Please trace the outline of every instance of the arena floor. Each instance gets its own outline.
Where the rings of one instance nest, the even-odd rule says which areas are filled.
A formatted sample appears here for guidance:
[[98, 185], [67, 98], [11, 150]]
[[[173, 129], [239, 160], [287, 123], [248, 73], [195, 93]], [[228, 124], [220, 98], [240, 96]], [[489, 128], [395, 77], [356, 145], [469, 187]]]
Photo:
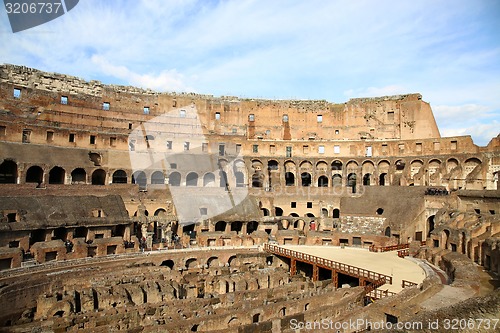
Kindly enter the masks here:
[[403, 279], [415, 283], [421, 283], [426, 277], [425, 271], [416, 263], [412, 261], [398, 257], [397, 251], [385, 252], [371, 252], [367, 249], [357, 248], [343, 248], [335, 246], [303, 246], [283, 245], [281, 247], [296, 251], [301, 252], [365, 269], [394, 277], [392, 286], [387, 284], [378, 289], [387, 290], [398, 293], [402, 290], [401, 284]]

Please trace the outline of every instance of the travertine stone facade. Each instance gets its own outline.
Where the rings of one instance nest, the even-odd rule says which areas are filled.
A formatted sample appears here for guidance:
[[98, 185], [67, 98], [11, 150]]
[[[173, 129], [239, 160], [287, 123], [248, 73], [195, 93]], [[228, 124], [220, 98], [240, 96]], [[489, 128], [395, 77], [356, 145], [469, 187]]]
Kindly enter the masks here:
[[[418, 94], [352, 99], [344, 103], [321, 101], [265, 100], [192, 94], [162, 93], [130, 87], [107, 85], [99, 82], [13, 65], [0, 65], [0, 270], [7, 282], [0, 284], [0, 305], [8, 304], [14, 292], [20, 293], [12, 311], [0, 318], [0, 326], [43, 323], [58, 329], [106, 331], [115, 323], [117, 330], [166, 325], [169, 329], [229, 332], [237, 330], [288, 331], [284, 323], [291, 318], [316, 318], [328, 311], [319, 298], [329, 297], [348, 313], [333, 313], [331, 318], [346, 318], [364, 310], [362, 292], [354, 289], [340, 293], [326, 285], [311, 285], [308, 274], [297, 280], [286, 275], [287, 262], [254, 251], [248, 265], [239, 262], [237, 272], [198, 253], [196, 257], [173, 260], [174, 250], [160, 262], [137, 267], [118, 264], [119, 259], [149, 250], [238, 246], [248, 248], [266, 243], [369, 247], [411, 243], [410, 253], [438, 264], [453, 278], [458, 264], [481, 265], [492, 274], [500, 273], [498, 245], [500, 205], [499, 201], [500, 135], [483, 148], [474, 144], [470, 136], [441, 138], [430, 105]], [[42, 278], [30, 297], [6, 276], [53, 267], [56, 275], [68, 268], [84, 277], [94, 273], [85, 260], [96, 261], [117, 258], [116, 271], [107, 278], [101, 275], [84, 286], [79, 278], [50, 283]], [[430, 277], [423, 292], [415, 291], [414, 299], [435, 293], [440, 282]], [[268, 297], [266, 289], [289, 284], [291, 296]], [[410, 318], [405, 305], [391, 314], [400, 318]], [[136, 280], [122, 280], [130, 272], [149, 272]], [[383, 306], [370, 315], [376, 319], [389, 311]], [[249, 314], [245, 301], [260, 312]], [[195, 311], [172, 313], [183, 306]], [[299, 290], [311, 291], [307, 296], [300, 296]], [[217, 304], [224, 304], [224, 310], [216, 310]], [[139, 312], [125, 310], [129, 305]], [[259, 280], [268, 276], [268, 284]], [[254, 303], [248, 299], [266, 300]]]

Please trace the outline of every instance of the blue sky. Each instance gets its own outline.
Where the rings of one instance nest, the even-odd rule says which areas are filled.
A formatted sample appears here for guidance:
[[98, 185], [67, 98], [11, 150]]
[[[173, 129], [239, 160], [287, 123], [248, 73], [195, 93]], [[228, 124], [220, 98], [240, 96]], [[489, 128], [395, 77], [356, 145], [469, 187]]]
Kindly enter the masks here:
[[471, 135], [477, 145], [485, 145], [500, 132], [500, 0], [407, 1], [403, 0], [288, 1], [242, 0], [227, 1], [163, 0], [80, 0], [79, 4], [64, 16], [38, 27], [12, 34], [5, 10], [0, 10], [0, 61], [78, 76], [88, 80], [99, 80], [103, 83], [133, 85], [161, 91], [187, 91], [205, 94], [260, 98], [292, 99], [320, 99], [342, 103], [351, 98], [418, 92], [431, 104], [442, 136]]

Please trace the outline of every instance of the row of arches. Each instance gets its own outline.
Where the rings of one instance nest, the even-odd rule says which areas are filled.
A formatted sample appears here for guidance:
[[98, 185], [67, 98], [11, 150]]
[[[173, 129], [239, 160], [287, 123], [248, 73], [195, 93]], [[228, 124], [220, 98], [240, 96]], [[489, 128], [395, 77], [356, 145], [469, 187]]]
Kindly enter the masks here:
[[[229, 183], [228, 178], [228, 174], [224, 171], [219, 171], [218, 173], [210, 172], [206, 173], [202, 176], [195, 172], [189, 172], [183, 180], [181, 173], [176, 171], [172, 172], [166, 176], [164, 172], [160, 171], [156, 171], [151, 174], [150, 184], [165, 184], [167, 183], [172, 186], [179, 186], [183, 185], [187, 186], [200, 187], [227, 187]], [[132, 174], [132, 184], [138, 184], [141, 186], [146, 186], [148, 182], [145, 171], [137, 171]], [[245, 178], [243, 172], [238, 171], [234, 174], [236, 181], [236, 187], [245, 187]], [[118, 180], [122, 182], [127, 182], [126, 173], [122, 170], [117, 170], [113, 175], [113, 183]], [[120, 171], [120, 178], [115, 178], [115, 174]]]
[[[34, 183], [41, 184], [46, 182], [50, 184], [66, 184], [66, 170], [61, 167], [57, 166], [54, 167], [48, 171], [48, 175], [46, 175], [44, 169], [37, 165], [33, 165], [26, 170], [24, 180], [25, 183]], [[14, 184], [17, 182], [18, 174], [16, 162], [11, 161], [4, 161], [0, 167], [0, 183], [10, 183]], [[87, 172], [82, 168], [75, 168], [70, 174], [70, 181], [72, 184], [87, 183]], [[96, 169], [91, 174], [91, 184], [96, 185], [105, 185], [106, 173], [103, 169]]]
[[[199, 267], [211, 268], [213, 267], [230, 266], [228, 267], [234, 266], [237, 258], [236, 255], [233, 255], [228, 258], [227, 262], [222, 261], [219, 257], [215, 256], [210, 257], [205, 261], [200, 260], [202, 259], [196, 258], [188, 258], [184, 260], [181, 260], [181, 263], [176, 263], [181, 265], [181, 268], [191, 269]], [[174, 260], [170, 259], [165, 259], [167, 260], [162, 261], [159, 266], [163, 267], [167, 267], [173, 270], [176, 264]]]
[[[375, 162], [368, 160], [361, 163], [351, 160], [344, 164], [341, 160], [335, 160], [330, 163], [322, 160], [315, 163], [305, 160], [297, 164], [291, 160], [285, 161], [281, 167], [277, 160], [267, 160], [267, 175], [263, 163], [257, 159], [252, 160], [252, 167], [254, 171], [248, 183], [246, 178], [247, 170], [243, 161], [234, 165], [231, 180], [236, 187], [244, 187], [248, 185], [255, 187], [271, 187], [277, 184], [283, 184], [287, 186], [304, 186], [331, 187], [343, 185], [354, 188], [360, 183], [365, 186], [376, 185], [384, 186], [400, 178], [397, 174], [404, 175], [406, 182], [399, 181], [400, 185], [421, 185], [436, 186], [442, 177], [450, 180], [450, 186], [455, 187], [463, 186], [463, 182], [469, 178], [474, 178], [480, 170], [482, 164], [481, 160], [475, 157], [468, 158], [462, 162], [451, 156], [444, 162], [436, 158], [426, 161], [422, 159], [413, 159], [408, 165], [401, 159], [393, 163], [385, 159]], [[227, 172], [223, 170], [221, 165], [221, 170], [202, 174], [195, 172], [189, 172], [184, 176], [178, 171], [171, 172], [168, 176], [162, 171], [154, 171], [148, 177], [144, 171], [140, 170], [136, 171], [131, 175], [124, 170], [115, 170], [110, 178], [109, 183], [118, 184], [130, 183], [144, 186], [148, 184], [164, 184], [168, 183], [173, 186], [227, 187], [230, 180]], [[53, 167], [45, 177], [43, 167], [33, 165], [26, 170], [24, 177], [25, 182], [36, 183], [62, 184], [67, 183], [91, 183], [97, 185], [104, 185], [108, 174], [102, 169], [94, 170], [88, 180], [86, 170], [82, 168], [74, 169], [71, 173], [71, 177], [66, 177], [66, 171], [60, 166]], [[4, 160], [0, 167], [0, 183], [18, 183], [18, 166], [13, 160]], [[485, 177], [494, 183], [498, 182], [498, 171]], [[496, 188], [495, 183], [488, 188]], [[279, 171], [282, 166], [284, 172]]]

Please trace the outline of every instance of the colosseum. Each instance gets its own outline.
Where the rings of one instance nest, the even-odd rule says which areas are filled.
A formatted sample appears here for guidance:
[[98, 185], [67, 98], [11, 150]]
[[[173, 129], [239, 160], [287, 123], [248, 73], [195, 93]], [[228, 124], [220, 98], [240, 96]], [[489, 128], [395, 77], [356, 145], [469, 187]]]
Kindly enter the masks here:
[[499, 332], [500, 298], [498, 275], [500, 271], [500, 134], [483, 147], [477, 146], [469, 136], [441, 137], [431, 107], [417, 94], [351, 99], [343, 104], [318, 100], [269, 100], [181, 93], [163, 93], [126, 86], [107, 85], [97, 81], [87, 81], [71, 76], [6, 64], [0, 66], [0, 332], [290, 332], [328, 331], [333, 332], [395, 331], [406, 332]]

